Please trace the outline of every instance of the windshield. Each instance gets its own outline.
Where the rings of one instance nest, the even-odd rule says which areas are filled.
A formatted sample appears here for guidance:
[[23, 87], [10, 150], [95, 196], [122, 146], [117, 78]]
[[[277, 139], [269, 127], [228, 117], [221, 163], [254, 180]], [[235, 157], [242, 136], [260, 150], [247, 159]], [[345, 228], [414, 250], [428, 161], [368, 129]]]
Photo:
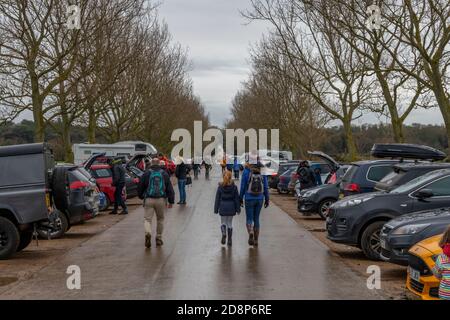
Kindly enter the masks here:
[[420, 176], [390, 191], [390, 193], [395, 193], [395, 194], [407, 192], [412, 190], [416, 188], [425, 182], [430, 181], [437, 177], [441, 175], [441, 171], [440, 170], [433, 173], [432, 173]]

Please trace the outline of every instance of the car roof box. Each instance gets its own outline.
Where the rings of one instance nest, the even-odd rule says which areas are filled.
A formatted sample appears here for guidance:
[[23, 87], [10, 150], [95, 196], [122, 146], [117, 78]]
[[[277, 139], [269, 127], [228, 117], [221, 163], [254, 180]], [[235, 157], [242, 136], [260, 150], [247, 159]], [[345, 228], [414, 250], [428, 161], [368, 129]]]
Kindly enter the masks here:
[[425, 160], [436, 161], [445, 159], [448, 156], [443, 152], [428, 146], [419, 145], [413, 144], [407, 144], [391, 143], [389, 144], [374, 144], [371, 151], [371, 155], [378, 158], [393, 158], [408, 159]]

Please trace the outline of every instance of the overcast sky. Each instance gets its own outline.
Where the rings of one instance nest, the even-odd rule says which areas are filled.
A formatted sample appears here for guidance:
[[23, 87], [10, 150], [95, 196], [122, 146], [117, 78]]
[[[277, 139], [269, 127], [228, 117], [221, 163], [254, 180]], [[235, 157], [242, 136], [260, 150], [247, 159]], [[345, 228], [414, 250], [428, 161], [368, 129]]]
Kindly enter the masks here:
[[[189, 50], [189, 56], [194, 64], [191, 74], [194, 84], [194, 91], [201, 99], [210, 115], [211, 122], [216, 125], [222, 125], [225, 120], [230, 117], [230, 110], [232, 99], [240, 87], [242, 82], [246, 80], [249, 74], [249, 49], [251, 45], [258, 41], [267, 30], [267, 25], [254, 23], [247, 25], [238, 11], [249, 8], [249, 0], [163, 0], [160, 10], [160, 15], [168, 24], [174, 39]], [[429, 111], [420, 110], [413, 112], [407, 120], [407, 124], [415, 122], [426, 124], [442, 123], [442, 118], [438, 109], [428, 110]], [[380, 122], [376, 117], [369, 115], [355, 121], [355, 124]]]

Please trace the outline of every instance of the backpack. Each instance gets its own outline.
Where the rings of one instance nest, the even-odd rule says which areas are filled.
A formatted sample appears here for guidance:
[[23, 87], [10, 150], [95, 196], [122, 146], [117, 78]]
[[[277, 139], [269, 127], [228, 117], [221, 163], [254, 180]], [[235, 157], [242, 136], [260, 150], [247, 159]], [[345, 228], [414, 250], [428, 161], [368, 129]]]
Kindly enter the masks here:
[[259, 173], [253, 173], [253, 171], [250, 175], [250, 177], [248, 187], [248, 192], [253, 195], [259, 195], [263, 193], [264, 186], [263, 183], [263, 178], [261, 174]]
[[165, 196], [166, 195], [165, 188], [165, 183], [163, 175], [161, 170], [150, 170], [149, 183], [146, 195], [151, 198], [161, 198]]

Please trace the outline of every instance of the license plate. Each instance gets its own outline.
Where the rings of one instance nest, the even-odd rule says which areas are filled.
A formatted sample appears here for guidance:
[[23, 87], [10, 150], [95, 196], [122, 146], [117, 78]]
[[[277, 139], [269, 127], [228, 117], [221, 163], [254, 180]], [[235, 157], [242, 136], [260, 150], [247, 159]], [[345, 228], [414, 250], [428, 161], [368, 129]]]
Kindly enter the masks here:
[[386, 249], [387, 249], [386, 240], [384, 239], [380, 239], [380, 244], [381, 248]]
[[339, 199], [343, 199], [344, 198], [344, 194], [342, 193], [339, 194]]
[[411, 279], [412, 279], [419, 282], [420, 280], [420, 272], [410, 267], [408, 267], [408, 271]]

